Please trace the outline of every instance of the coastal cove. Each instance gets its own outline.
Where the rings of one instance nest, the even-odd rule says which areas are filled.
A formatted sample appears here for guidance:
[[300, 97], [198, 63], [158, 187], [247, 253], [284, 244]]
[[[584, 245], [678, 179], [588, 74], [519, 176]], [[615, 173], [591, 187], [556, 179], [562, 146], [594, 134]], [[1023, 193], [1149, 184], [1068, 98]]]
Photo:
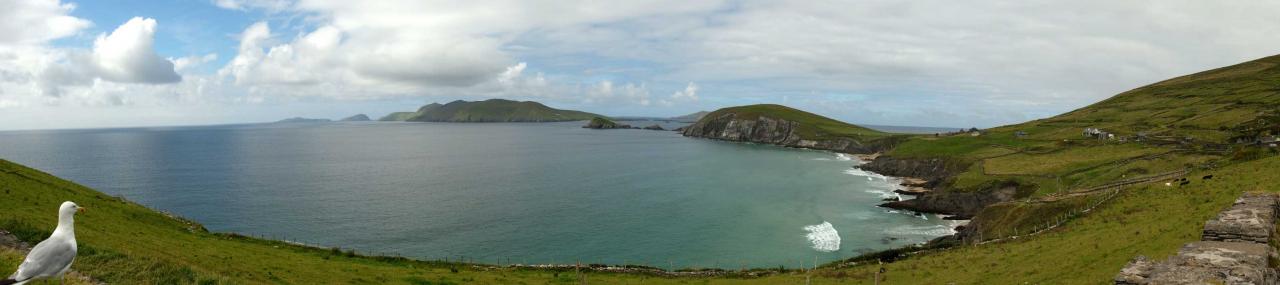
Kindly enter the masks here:
[[857, 162], [852, 156], [820, 151], [687, 138], [670, 131], [582, 129], [582, 122], [461, 124], [455, 123], [346, 122], [335, 123], [267, 124], [193, 127], [0, 132], [0, 156], [145, 205], [193, 219], [213, 231], [244, 233], [423, 259], [465, 258], [492, 262], [503, 258], [524, 263], [620, 263], [724, 268], [806, 266], [921, 242], [950, 233], [952, 224], [933, 215], [917, 216], [876, 207], [902, 181], [852, 168]]

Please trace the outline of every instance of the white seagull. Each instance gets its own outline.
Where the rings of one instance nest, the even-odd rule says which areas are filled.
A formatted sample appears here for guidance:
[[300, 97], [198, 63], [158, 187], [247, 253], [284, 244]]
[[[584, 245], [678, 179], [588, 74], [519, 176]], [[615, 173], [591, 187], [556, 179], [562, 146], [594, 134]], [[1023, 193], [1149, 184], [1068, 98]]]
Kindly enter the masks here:
[[72, 202], [66, 200], [59, 208], [59, 218], [58, 225], [49, 238], [39, 243], [29, 252], [24, 261], [8, 279], [0, 280], [0, 285], [22, 285], [34, 280], [52, 278], [59, 278], [61, 283], [63, 275], [68, 271], [77, 253], [77, 245], [74, 232], [74, 214], [85, 209]]

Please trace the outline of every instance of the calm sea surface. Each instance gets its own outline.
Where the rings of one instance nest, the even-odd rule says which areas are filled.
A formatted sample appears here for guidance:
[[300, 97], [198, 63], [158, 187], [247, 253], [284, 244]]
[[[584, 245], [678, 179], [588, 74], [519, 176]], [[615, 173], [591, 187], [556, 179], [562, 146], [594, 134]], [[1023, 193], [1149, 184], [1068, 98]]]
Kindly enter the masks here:
[[853, 256], [859, 253], [921, 242], [950, 232], [950, 223], [933, 216], [919, 217], [874, 207], [894, 188], [895, 180], [851, 169], [857, 162], [833, 153], [687, 138], [668, 131], [581, 129], [581, 122], [559, 123], [366, 123], [270, 124], [186, 127], [0, 132], [0, 157], [34, 167], [111, 194], [196, 220], [214, 231], [261, 235], [371, 252], [429, 259], [464, 256], [482, 262], [571, 263], [575, 261], [644, 264], [666, 267], [669, 259], [675, 267], [804, 266]]

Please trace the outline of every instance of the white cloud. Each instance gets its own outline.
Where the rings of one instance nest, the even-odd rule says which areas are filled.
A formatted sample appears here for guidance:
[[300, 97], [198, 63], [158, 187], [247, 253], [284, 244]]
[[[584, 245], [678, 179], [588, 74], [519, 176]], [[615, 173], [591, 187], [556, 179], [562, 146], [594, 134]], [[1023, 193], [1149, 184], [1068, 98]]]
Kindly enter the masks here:
[[264, 9], [270, 11], [280, 11], [286, 9], [292, 5], [293, 1], [289, 0], [213, 0], [213, 4], [218, 7], [233, 10], [246, 10], [250, 8]]
[[638, 85], [631, 83], [616, 86], [612, 81], [605, 80], [597, 83], [588, 88], [585, 92], [584, 102], [592, 104], [634, 104], [642, 106], [648, 106], [651, 104], [650, 97], [650, 93], [647, 87], [643, 84]]
[[68, 15], [75, 8], [75, 4], [61, 3], [57, 0], [14, 0], [12, 1], [0, 1], [0, 45], [11, 44], [41, 44], [51, 40], [71, 36], [92, 25], [89, 21]]
[[158, 84], [178, 82], [182, 78], [174, 70], [174, 64], [156, 53], [153, 46], [156, 26], [156, 20], [148, 18], [134, 17], [108, 34], [99, 35], [93, 45], [92, 58], [98, 77], [117, 82]]
[[260, 22], [252, 25], [241, 34], [239, 53], [219, 73], [232, 76], [238, 85], [250, 85], [259, 84], [308, 85], [326, 82], [343, 81], [345, 74], [342, 54], [336, 51], [343, 38], [342, 33], [333, 27], [326, 26], [296, 38], [291, 43], [268, 46], [272, 36], [270, 28], [266, 22]]
[[211, 53], [203, 56], [192, 56], [177, 58], [172, 58], [168, 59], [174, 64], [174, 70], [178, 72], [184, 72], [199, 66], [215, 61], [218, 57], [216, 53]]
[[690, 82], [683, 90], [675, 92], [671, 97], [671, 99], [676, 100], [683, 100], [696, 101], [699, 99], [697, 95], [698, 90], [698, 86], [694, 83]]
[[[120, 37], [116, 56], [98, 56], [103, 47], [92, 50], [47, 46], [50, 41], [83, 32], [90, 22], [67, 15], [75, 6], [55, 1], [0, 1], [0, 108], [64, 105], [125, 106], [227, 102], [231, 104], [266, 104], [290, 100], [346, 103], [371, 99], [414, 100], [432, 96], [472, 98], [489, 97], [520, 98], [590, 105], [593, 111], [661, 112], [678, 109], [712, 109], [729, 105], [784, 101], [852, 121], [886, 124], [987, 126], [1055, 114], [1149, 82], [1276, 53], [1280, 38], [1280, 18], [1272, 15], [1280, 3], [1262, 2], [1144, 1], [1008, 2], [986, 1], [703, 1], [469, 1], [208, 0], [226, 9], [268, 11], [261, 23], [249, 25], [239, 37], [239, 48], [226, 65], [208, 68], [218, 55], [173, 55], [169, 70], [151, 47], [155, 24], [130, 21], [102, 39]], [[172, 80], [180, 74], [183, 81], [164, 85], [126, 83]], [[933, 116], [943, 109], [951, 116]]]
[[[436, 93], [489, 94], [498, 85], [505, 91], [547, 93], [547, 78], [541, 74], [531, 75], [516, 85], [510, 73], [520, 74], [524, 67], [505, 49], [525, 33], [629, 20], [641, 17], [707, 11], [717, 7], [718, 2], [657, 1], [653, 2], [603, 3], [591, 1], [560, 2], [501, 1], [460, 4], [446, 1], [386, 1], [366, 2], [307, 0], [277, 7], [289, 7], [294, 11], [318, 19], [318, 27], [282, 44], [268, 45], [275, 37], [265, 23], [254, 24], [243, 32], [239, 54], [221, 72], [243, 86], [279, 85], [284, 84], [313, 86], [325, 84], [339, 87], [331, 90], [361, 89], [379, 93], [387, 88], [405, 91], [401, 95], [424, 95]], [[311, 94], [337, 97], [352, 96], [359, 98], [368, 96], [368, 91], [361, 94]], [[215, 3], [225, 7], [242, 8], [239, 1], [232, 3]], [[320, 35], [326, 44], [317, 47], [311, 39]]]

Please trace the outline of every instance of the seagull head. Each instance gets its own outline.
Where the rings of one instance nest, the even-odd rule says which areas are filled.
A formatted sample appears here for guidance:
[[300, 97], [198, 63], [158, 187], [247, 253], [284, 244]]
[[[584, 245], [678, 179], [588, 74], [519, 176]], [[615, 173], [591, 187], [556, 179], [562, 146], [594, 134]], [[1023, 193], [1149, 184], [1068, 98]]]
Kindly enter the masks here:
[[59, 214], [62, 215], [69, 216], [73, 215], [77, 212], [82, 212], [86, 209], [79, 206], [75, 203], [70, 201], [65, 201], [67, 202], [62, 203], [59, 209]]

